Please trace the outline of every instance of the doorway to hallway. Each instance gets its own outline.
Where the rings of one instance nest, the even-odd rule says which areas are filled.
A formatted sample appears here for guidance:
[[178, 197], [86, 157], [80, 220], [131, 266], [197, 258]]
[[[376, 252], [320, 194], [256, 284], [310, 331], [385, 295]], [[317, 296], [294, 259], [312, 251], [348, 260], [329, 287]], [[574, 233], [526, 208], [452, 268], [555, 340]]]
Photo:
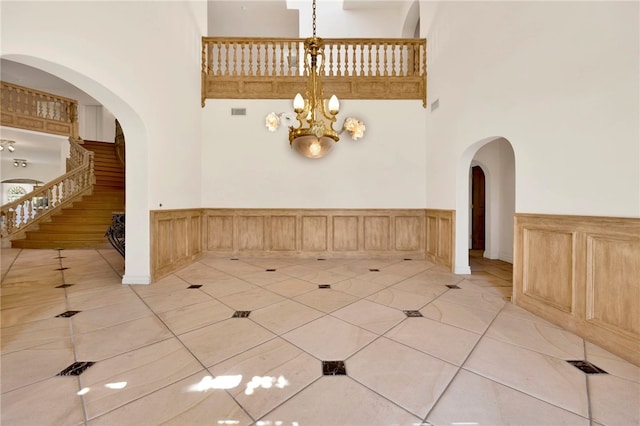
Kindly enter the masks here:
[[472, 166], [471, 205], [471, 249], [478, 250], [485, 250], [485, 174], [480, 166]]

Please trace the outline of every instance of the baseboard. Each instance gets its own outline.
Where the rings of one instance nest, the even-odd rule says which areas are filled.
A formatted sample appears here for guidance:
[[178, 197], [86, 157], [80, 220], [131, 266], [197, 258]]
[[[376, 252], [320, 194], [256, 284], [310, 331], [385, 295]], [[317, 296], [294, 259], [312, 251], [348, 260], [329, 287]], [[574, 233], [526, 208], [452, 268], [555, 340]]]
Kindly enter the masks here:
[[456, 266], [454, 272], [455, 274], [460, 275], [470, 275], [471, 273], [471, 271], [470, 266]]
[[125, 274], [122, 279], [122, 284], [129, 285], [146, 285], [151, 284], [151, 277], [149, 276], [135, 276], [127, 275]]

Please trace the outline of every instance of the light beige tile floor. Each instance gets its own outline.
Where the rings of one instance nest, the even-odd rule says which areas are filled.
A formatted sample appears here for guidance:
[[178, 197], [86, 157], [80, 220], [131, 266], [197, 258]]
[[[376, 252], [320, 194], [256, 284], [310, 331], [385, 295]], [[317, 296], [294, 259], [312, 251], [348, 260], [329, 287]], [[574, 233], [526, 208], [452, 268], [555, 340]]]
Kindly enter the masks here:
[[[197, 262], [148, 286], [122, 286], [123, 261], [114, 250], [1, 250], [1, 425], [254, 425], [258, 426], [497, 425], [640, 425], [640, 368], [510, 303], [511, 264], [472, 257], [472, 275], [457, 276], [424, 260], [367, 259], [221, 259], [206, 254]], [[588, 360], [610, 374], [587, 375], [565, 361]], [[323, 375], [323, 361], [344, 361], [345, 375]], [[57, 374], [75, 362], [94, 362], [78, 376]], [[234, 317], [237, 311], [248, 311], [248, 317]], [[68, 311], [79, 311], [68, 317], [57, 317]]]

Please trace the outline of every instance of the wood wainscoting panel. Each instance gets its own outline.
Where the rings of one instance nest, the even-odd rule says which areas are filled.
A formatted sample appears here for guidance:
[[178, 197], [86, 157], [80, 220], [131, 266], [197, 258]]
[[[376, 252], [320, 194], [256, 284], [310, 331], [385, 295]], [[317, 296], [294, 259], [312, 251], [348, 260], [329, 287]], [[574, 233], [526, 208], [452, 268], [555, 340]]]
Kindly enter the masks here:
[[187, 242], [189, 245], [189, 253], [202, 253], [202, 242], [203, 238], [202, 229], [202, 218], [201, 214], [196, 216], [192, 216], [189, 218], [190, 222], [188, 229], [189, 234]]
[[248, 216], [242, 215], [236, 217], [237, 226], [236, 229], [238, 243], [233, 245], [240, 251], [248, 251], [263, 250], [265, 249], [264, 238], [265, 233], [264, 228], [265, 216]]
[[333, 227], [332, 239], [333, 241], [332, 250], [338, 252], [358, 251], [360, 247], [359, 244], [360, 239], [359, 224], [359, 220], [358, 216], [335, 216], [334, 214], [332, 223]]
[[419, 216], [397, 216], [395, 219], [395, 250], [402, 251], [414, 251], [424, 249], [421, 245], [423, 240], [422, 233], [423, 218]]
[[447, 267], [452, 270], [454, 266], [453, 258], [454, 260], [455, 210], [445, 210], [427, 209], [425, 212], [425, 254], [427, 259], [433, 262]]
[[188, 222], [189, 222], [187, 217], [175, 217], [173, 220], [173, 230], [172, 228], [173, 236], [172, 235], [173, 243], [173, 257], [177, 259], [185, 258], [188, 253], [190, 245], [188, 242], [190, 235], [188, 228]]
[[587, 275], [586, 296], [587, 306], [586, 319], [603, 327], [610, 328], [628, 333], [632, 336], [640, 336], [640, 238], [614, 238], [597, 235], [587, 235]]
[[364, 216], [364, 249], [368, 251], [378, 251], [376, 250], [384, 251], [389, 249], [390, 233], [390, 221], [389, 216]]
[[151, 241], [151, 266], [152, 280], [156, 280], [189, 264], [200, 257], [202, 253], [202, 211], [198, 209], [186, 209], [182, 210], [150, 211]]
[[204, 245], [210, 253], [226, 255], [279, 256], [311, 257], [315, 256], [338, 257], [361, 257], [380, 256], [424, 258], [424, 210], [412, 209], [205, 209], [203, 213], [207, 229], [203, 230]]
[[536, 229], [525, 229], [524, 234], [523, 273], [522, 292], [531, 297], [565, 312], [573, 312], [574, 279], [573, 274], [574, 268], [572, 260], [574, 256], [574, 234], [569, 232], [553, 232]]
[[453, 254], [452, 250], [453, 244], [453, 222], [452, 217], [446, 216], [442, 216], [438, 218], [438, 228], [437, 251], [437, 255], [436, 259], [442, 264], [446, 265], [450, 264], [453, 265]]
[[270, 240], [269, 249], [276, 251], [296, 251], [297, 233], [297, 225], [295, 216], [288, 215], [286, 216], [271, 216], [269, 228], [270, 232]]
[[328, 216], [302, 216], [302, 244], [301, 249], [306, 252], [327, 251], [329, 245], [327, 240], [328, 236], [327, 228], [328, 224]]
[[233, 242], [234, 241], [233, 234], [233, 216], [211, 216], [210, 214], [207, 218], [207, 225], [206, 244], [207, 250], [214, 251], [218, 250], [231, 251], [234, 249]]
[[169, 217], [157, 220], [154, 227], [155, 229], [154, 235], [158, 243], [156, 247], [156, 269], [164, 265], [168, 265], [172, 263], [174, 258], [173, 241], [173, 227], [174, 221]]
[[640, 218], [594, 217], [528, 214], [516, 214], [514, 224], [514, 303], [553, 323], [557, 324], [635, 364], [640, 366]]

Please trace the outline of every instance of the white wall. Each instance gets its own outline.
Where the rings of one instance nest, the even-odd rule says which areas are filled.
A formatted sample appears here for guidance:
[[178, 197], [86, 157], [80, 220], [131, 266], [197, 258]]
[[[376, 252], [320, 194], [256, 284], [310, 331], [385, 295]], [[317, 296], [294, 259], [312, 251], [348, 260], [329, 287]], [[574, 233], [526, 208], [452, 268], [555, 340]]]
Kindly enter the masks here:
[[[316, 9], [317, 36], [323, 38], [332, 38], [401, 37], [405, 18], [402, 9], [404, 2], [398, 2], [396, 7], [365, 9], [343, 9], [342, 1], [327, 0], [318, 2]], [[289, 1], [289, 7], [299, 9], [300, 37], [312, 37], [312, 3], [308, 1], [298, 1]]]
[[209, 11], [208, 16], [208, 36], [214, 36], [271, 37], [298, 38], [298, 10], [288, 10], [286, 0], [269, 0], [247, 1], [238, 2], [237, 0], [208, 0]]
[[468, 178], [469, 163], [478, 148], [492, 138], [503, 136], [514, 146], [516, 167], [516, 211], [526, 213], [628, 216], [640, 216], [640, 130], [639, 2], [445, 2], [440, 4], [427, 36], [429, 53], [428, 102], [439, 99], [440, 108], [427, 115], [428, 142], [427, 159], [427, 199], [429, 208], [457, 209], [456, 271], [463, 272], [468, 261], [466, 254]]
[[101, 105], [79, 105], [79, 133], [82, 139], [105, 142], [114, 142], [115, 138], [115, 118], [112, 113]]
[[202, 19], [197, 18], [198, 13], [206, 13], [206, 3], [129, 1], [125, 2], [90, 1], [82, 2], [20, 2], [2, 1], [1, 6], [2, 57], [43, 69], [68, 81], [98, 100], [120, 120], [127, 140], [127, 194], [126, 198], [127, 230], [126, 283], [144, 283], [150, 280], [149, 243], [149, 210], [158, 208], [161, 203], [164, 208], [198, 207], [200, 203], [200, 151], [201, 129], [200, 86], [200, 38], [205, 32]]
[[[202, 161], [203, 207], [268, 208], [423, 208], [425, 204], [425, 144], [424, 111], [420, 101], [394, 101], [390, 102], [343, 100], [336, 129], [346, 117], [353, 116], [365, 122], [366, 128], [365, 137], [354, 142], [346, 132], [332, 151], [324, 158], [313, 160], [301, 156], [290, 148], [286, 125], [271, 133], [265, 128], [264, 119], [269, 112], [291, 111], [290, 101], [226, 100], [208, 100], [205, 109]], [[247, 116], [230, 116], [230, 108], [246, 108]]]

